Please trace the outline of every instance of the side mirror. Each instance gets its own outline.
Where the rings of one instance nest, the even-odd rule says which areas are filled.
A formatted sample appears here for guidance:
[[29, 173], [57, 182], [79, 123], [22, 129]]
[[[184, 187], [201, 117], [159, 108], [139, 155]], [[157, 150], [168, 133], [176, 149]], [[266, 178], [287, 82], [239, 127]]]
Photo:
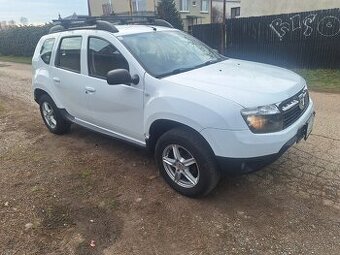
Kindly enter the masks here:
[[131, 83], [136, 84], [140, 83], [139, 82], [139, 77], [140, 76], [136, 75], [132, 77], [131, 76], [128, 70], [124, 69], [117, 69], [115, 70], [109, 71], [107, 75], [107, 83], [110, 85], [118, 85], [123, 84], [130, 85]]

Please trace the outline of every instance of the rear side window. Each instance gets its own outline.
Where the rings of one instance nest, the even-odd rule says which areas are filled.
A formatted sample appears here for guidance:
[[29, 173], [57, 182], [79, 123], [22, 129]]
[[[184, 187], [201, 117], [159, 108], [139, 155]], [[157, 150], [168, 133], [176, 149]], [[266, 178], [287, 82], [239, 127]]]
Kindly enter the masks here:
[[40, 56], [43, 61], [47, 64], [51, 64], [50, 63], [52, 52], [52, 50], [54, 45], [55, 39], [53, 38], [52, 38], [45, 40], [45, 42], [43, 44], [40, 52]]
[[89, 75], [94, 77], [106, 79], [108, 72], [112, 70], [119, 69], [124, 69], [129, 70], [129, 66], [128, 63], [124, 57], [112, 44], [105, 40], [98, 38], [94, 37], [90, 37], [88, 45], [88, 59]]
[[56, 66], [61, 68], [64, 69], [75, 72], [80, 73], [80, 59], [81, 51], [82, 37], [78, 36], [80, 37], [67, 37], [62, 39], [60, 43], [59, 49], [57, 55], [56, 62]]

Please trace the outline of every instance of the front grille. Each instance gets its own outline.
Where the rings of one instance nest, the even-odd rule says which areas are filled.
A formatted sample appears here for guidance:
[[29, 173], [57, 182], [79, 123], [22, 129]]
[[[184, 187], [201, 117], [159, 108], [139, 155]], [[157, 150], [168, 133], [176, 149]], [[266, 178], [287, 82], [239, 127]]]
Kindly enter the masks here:
[[290, 126], [301, 117], [308, 107], [310, 102], [309, 94], [307, 90], [304, 89], [292, 97], [286, 100], [279, 105], [279, 108], [283, 115], [283, 127], [284, 129]]

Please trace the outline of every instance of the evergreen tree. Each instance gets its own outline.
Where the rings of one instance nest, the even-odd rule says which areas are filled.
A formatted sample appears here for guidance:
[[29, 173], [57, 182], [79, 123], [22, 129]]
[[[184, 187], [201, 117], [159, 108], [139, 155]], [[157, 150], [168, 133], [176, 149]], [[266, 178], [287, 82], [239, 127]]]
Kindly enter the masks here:
[[174, 0], [161, 0], [158, 5], [157, 9], [159, 18], [163, 19], [167, 21], [171, 24], [176, 28], [182, 30], [183, 30], [183, 22], [180, 16], [180, 14], [176, 7]]

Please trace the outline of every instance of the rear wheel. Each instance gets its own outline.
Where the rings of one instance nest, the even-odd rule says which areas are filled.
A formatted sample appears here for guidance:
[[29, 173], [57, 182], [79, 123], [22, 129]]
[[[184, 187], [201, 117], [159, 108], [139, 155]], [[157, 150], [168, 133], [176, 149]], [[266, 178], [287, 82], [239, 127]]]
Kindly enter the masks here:
[[40, 109], [41, 115], [45, 124], [50, 131], [51, 132], [55, 134], [63, 134], [69, 131], [71, 124], [71, 123], [64, 119], [61, 114], [59, 110], [56, 106], [52, 99], [48, 95], [44, 95], [39, 99]]
[[156, 160], [161, 173], [168, 184], [178, 192], [186, 196], [195, 197], [206, 195], [216, 187], [220, 178], [220, 173], [216, 165], [214, 156], [209, 146], [203, 138], [197, 132], [187, 129], [181, 128], [177, 128], [167, 132], [160, 137], [156, 145], [155, 154]]

